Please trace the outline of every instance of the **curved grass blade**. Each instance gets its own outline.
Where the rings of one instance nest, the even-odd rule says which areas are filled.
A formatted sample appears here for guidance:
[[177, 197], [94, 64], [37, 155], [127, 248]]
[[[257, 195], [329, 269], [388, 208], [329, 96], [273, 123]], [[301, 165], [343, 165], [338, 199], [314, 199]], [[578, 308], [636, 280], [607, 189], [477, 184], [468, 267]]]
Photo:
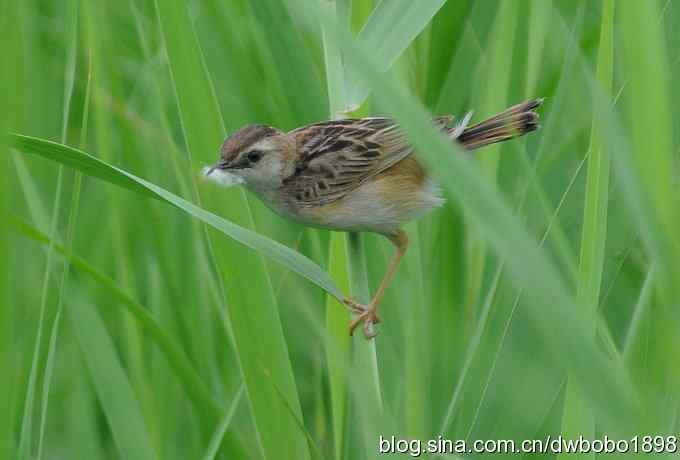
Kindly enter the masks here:
[[48, 140], [12, 133], [11, 138], [16, 148], [24, 152], [41, 156], [78, 170], [89, 176], [97, 178], [137, 193], [169, 203], [232, 238], [240, 243], [269, 257], [311, 281], [339, 300], [344, 297], [326, 272], [308, 258], [275, 241], [269, 239], [220, 217], [154, 184], [116, 167], [80, 150]]
[[[212, 420], [217, 420], [221, 413], [220, 407], [213, 399], [207, 387], [195, 371], [189, 359], [184, 352], [168, 334], [162, 328], [144, 306], [140, 304], [117, 286], [114, 280], [99, 271], [85, 260], [73, 254], [62, 245], [53, 241], [53, 249], [69, 260], [71, 267], [81, 273], [86, 274], [113, 295], [113, 298], [120, 302], [132, 316], [136, 318], [140, 325], [149, 335], [164, 354], [169, 363], [184, 386], [186, 393], [203, 413], [208, 414]], [[14, 227], [25, 236], [37, 242], [48, 245], [50, 241], [49, 237], [40, 231], [21, 221], [14, 218], [10, 220]]]
[[[455, 154], [453, 145], [432, 127], [429, 115], [420, 105], [407, 96], [402, 86], [384, 76], [380, 68], [363, 48], [316, 6], [298, 0], [293, 3], [302, 16], [316, 23], [322, 23], [330, 38], [344, 51], [347, 63], [362, 71], [363, 76], [373, 84], [375, 98], [388, 111], [393, 114], [410, 138], [421, 159], [439, 182], [462, 205], [467, 217], [486, 238], [498, 255], [506, 260], [511, 281], [518, 287], [524, 288], [527, 298], [528, 317], [549, 355], [559, 358], [559, 364], [571, 368], [579, 383], [586, 390], [588, 399], [601, 413], [614, 419], [624, 417], [636, 408], [631, 383], [620, 363], [610, 360], [598, 347], [589, 331], [589, 327], [574, 308], [575, 301], [568, 291], [564, 279], [544, 253], [540, 251], [537, 244], [498, 193], [462, 155]], [[556, 366], [556, 360], [546, 361], [546, 365]]]

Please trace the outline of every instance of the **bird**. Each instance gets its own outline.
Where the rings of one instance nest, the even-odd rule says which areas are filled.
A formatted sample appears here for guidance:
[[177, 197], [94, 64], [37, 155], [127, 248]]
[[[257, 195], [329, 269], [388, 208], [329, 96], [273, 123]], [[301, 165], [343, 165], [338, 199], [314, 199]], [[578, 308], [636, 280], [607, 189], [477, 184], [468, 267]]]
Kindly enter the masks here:
[[[215, 165], [204, 169], [204, 175], [224, 185], [242, 184], [275, 213], [308, 226], [346, 232], [370, 232], [384, 235], [397, 248], [377, 290], [368, 304], [362, 304], [347, 296], [342, 301], [354, 315], [349, 326], [350, 336], [361, 323], [367, 340], [376, 336], [374, 325], [380, 321], [377, 308], [409, 244], [409, 239], [401, 225], [423, 216], [444, 203], [439, 187], [422, 166], [402, 129], [393, 119], [381, 117], [339, 119], [315, 123], [286, 132], [261, 124], [246, 125], [226, 138], [220, 148], [220, 159]], [[525, 135], [539, 128], [537, 108], [541, 106], [543, 98], [529, 100], [513, 106], [484, 121], [468, 126], [473, 112], [468, 113], [453, 125], [453, 115], [434, 117], [432, 123], [465, 150], [472, 150]]]

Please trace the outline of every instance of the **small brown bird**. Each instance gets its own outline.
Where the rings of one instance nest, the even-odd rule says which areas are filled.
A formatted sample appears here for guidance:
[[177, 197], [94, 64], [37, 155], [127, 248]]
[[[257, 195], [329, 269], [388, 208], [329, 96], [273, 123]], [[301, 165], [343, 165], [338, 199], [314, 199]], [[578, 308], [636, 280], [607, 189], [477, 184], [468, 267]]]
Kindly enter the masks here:
[[[242, 183], [276, 213], [310, 226], [353, 232], [373, 232], [385, 235], [396, 247], [396, 252], [373, 299], [366, 306], [348, 298], [343, 302], [357, 315], [350, 324], [350, 335], [362, 321], [366, 338], [374, 337], [373, 325], [379, 322], [377, 307], [408, 245], [408, 236], [399, 226], [427, 213], [444, 202], [438, 187], [428, 176], [413, 153], [413, 149], [398, 126], [389, 118], [336, 119], [306, 126], [285, 133], [271, 127], [257, 124], [244, 127], [223, 141], [220, 162], [205, 171], [205, 175], [225, 184]], [[542, 104], [542, 99], [535, 99], [514, 106], [489, 119], [469, 127], [470, 112], [452, 128], [453, 116], [436, 117], [433, 123], [464, 148], [470, 150], [517, 137], [538, 129], [538, 115], [534, 110]]]

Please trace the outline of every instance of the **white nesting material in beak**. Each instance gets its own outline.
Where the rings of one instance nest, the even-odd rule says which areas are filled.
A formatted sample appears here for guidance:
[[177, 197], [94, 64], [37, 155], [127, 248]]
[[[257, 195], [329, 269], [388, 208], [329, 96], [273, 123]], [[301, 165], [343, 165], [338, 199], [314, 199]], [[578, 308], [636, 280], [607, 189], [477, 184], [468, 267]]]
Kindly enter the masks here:
[[202, 171], [203, 175], [206, 179], [211, 180], [223, 187], [229, 187], [242, 184], [245, 181], [241, 177], [221, 169], [219, 169], [212, 167], [204, 167]]

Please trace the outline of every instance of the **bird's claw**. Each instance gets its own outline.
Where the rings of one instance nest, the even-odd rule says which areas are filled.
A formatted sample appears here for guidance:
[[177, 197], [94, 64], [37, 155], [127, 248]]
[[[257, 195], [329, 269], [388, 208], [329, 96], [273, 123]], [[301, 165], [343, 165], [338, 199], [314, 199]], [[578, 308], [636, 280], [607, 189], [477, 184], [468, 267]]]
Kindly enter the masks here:
[[380, 319], [377, 313], [375, 306], [371, 303], [368, 305], [361, 304], [351, 299], [344, 299], [344, 303], [351, 311], [357, 315], [350, 324], [349, 331], [350, 335], [352, 335], [357, 327], [362, 323], [365, 337], [370, 340], [375, 337], [377, 333], [374, 326], [380, 322]]

